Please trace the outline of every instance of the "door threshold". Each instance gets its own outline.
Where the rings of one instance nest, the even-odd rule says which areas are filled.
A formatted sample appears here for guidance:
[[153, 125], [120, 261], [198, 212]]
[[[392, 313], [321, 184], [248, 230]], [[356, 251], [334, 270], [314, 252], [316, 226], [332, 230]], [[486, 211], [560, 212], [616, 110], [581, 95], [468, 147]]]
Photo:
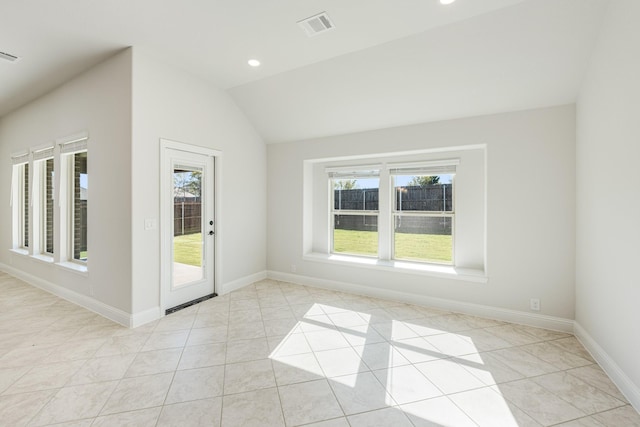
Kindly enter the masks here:
[[194, 305], [207, 300], [215, 297], [219, 295], [217, 293], [213, 293], [193, 300], [179, 305], [165, 310], [165, 315], [168, 315], [183, 309]]

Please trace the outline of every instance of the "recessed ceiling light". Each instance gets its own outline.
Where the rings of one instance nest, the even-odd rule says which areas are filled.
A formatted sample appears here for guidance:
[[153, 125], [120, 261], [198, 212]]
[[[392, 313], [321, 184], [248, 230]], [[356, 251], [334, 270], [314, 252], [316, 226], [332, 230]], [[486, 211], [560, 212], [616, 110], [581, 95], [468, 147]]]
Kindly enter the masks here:
[[440, 3], [443, 5], [447, 5], [451, 4], [456, 0], [440, 0]]
[[248, 61], [248, 65], [250, 65], [252, 67], [257, 67], [261, 65], [260, 61], [256, 59], [251, 59], [249, 60]]

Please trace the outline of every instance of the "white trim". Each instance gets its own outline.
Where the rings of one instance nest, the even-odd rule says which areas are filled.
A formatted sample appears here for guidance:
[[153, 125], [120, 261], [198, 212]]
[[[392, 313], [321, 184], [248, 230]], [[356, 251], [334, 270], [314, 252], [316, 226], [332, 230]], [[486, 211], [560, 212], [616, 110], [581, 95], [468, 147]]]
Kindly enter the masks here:
[[578, 322], [574, 322], [574, 332], [576, 337], [589, 352], [622, 393], [636, 410], [640, 412], [640, 386], [636, 385], [607, 353], [589, 334]]
[[268, 271], [268, 278], [281, 281], [285, 281], [302, 285], [334, 290], [420, 305], [493, 319], [568, 333], [573, 333], [574, 327], [574, 321], [569, 319], [530, 313], [514, 310], [457, 301], [423, 295], [378, 288], [305, 276], [273, 271]]
[[32, 286], [36, 287], [66, 300], [80, 306], [104, 317], [126, 327], [130, 327], [131, 323], [131, 315], [117, 308], [113, 307], [95, 299], [50, 282], [4, 264], [0, 264], [0, 269]]
[[227, 283], [220, 285], [221, 290], [218, 295], [224, 295], [242, 288], [258, 281], [263, 280], [267, 278], [267, 271], [265, 270], [260, 272], [245, 276]]
[[407, 169], [411, 170], [418, 169], [445, 169], [453, 171], [447, 173], [455, 173], [456, 168], [454, 167], [460, 165], [460, 159], [454, 158], [456, 159], [430, 160], [432, 161], [413, 162], [387, 163], [387, 168], [391, 174], [400, 174], [405, 173], [402, 169]]
[[38, 262], [40, 262], [51, 265], [54, 263], [54, 259], [52, 255], [40, 254], [35, 254], [31, 256], [32, 259]]
[[342, 173], [356, 173], [360, 171], [371, 172], [378, 172], [382, 168], [383, 164], [381, 162], [376, 164], [355, 165], [343, 166], [338, 166], [326, 167], [325, 170], [326, 173], [335, 173], [337, 174]]
[[159, 319], [163, 316], [161, 308], [158, 306], [130, 315], [130, 321], [129, 328], [135, 328]]
[[[483, 179], [484, 179], [483, 212], [484, 216], [483, 231], [483, 264], [485, 275], [489, 276], [488, 247], [488, 211], [488, 194], [489, 190], [488, 171], [488, 145], [483, 145], [484, 161], [483, 170], [484, 174]], [[455, 200], [454, 205], [455, 207]]]
[[388, 169], [423, 168], [433, 167], [450, 166], [456, 166], [460, 164], [460, 158], [452, 158], [450, 159], [435, 160], [431, 160], [416, 162], [402, 162], [388, 163], [387, 166]]
[[54, 157], [55, 153], [55, 146], [50, 144], [40, 148], [36, 148], [32, 149], [33, 158], [34, 162], [39, 161], [46, 160]]
[[455, 151], [464, 151], [480, 149], [485, 149], [487, 145], [485, 144], [472, 144], [468, 145], [422, 149], [402, 151], [375, 153], [357, 155], [339, 156], [304, 160], [304, 162], [308, 162], [312, 164], [339, 161], [349, 161], [351, 160], [360, 161], [364, 159], [375, 159], [389, 157], [394, 157], [425, 154], [431, 154]]
[[88, 276], [88, 267], [78, 262], [66, 261], [61, 262], [54, 264], [60, 268], [74, 273], [82, 275], [86, 277]]
[[83, 151], [88, 151], [88, 139], [84, 138], [86, 139], [81, 139], [65, 143], [60, 145], [60, 151], [61, 155], [72, 155], [78, 153], [85, 152]]
[[329, 173], [334, 172], [354, 172], [363, 170], [364, 171], [378, 171], [383, 167], [383, 163], [378, 163], [374, 164], [355, 165], [343, 166], [334, 166], [325, 168], [325, 172]]
[[19, 154], [15, 154], [11, 156], [12, 164], [15, 165], [19, 165], [29, 163], [30, 161], [31, 155], [30, 157], [30, 152], [23, 152]]
[[[415, 267], [416, 262], [405, 259], [394, 259], [394, 221], [399, 215], [427, 217], [450, 217], [453, 222], [451, 236], [453, 243], [451, 262], [441, 263], [433, 260], [428, 263], [457, 266], [444, 277], [466, 280], [471, 276], [471, 281], [487, 282], [488, 247], [487, 230], [488, 225], [487, 152], [486, 144], [471, 145], [399, 152], [303, 160], [304, 178], [302, 256], [314, 261], [327, 262], [333, 261], [332, 255], [349, 255], [334, 252], [333, 234], [335, 215], [378, 215], [378, 250], [376, 258], [381, 261], [374, 266], [386, 269], [401, 269], [410, 273], [432, 275], [433, 267]], [[464, 151], [482, 150], [483, 158], [474, 160], [471, 164], [476, 167], [483, 166], [482, 178], [475, 181], [473, 185], [484, 182], [482, 204], [473, 202], [474, 210], [479, 218], [481, 208], [483, 214], [482, 225], [483, 241], [474, 241], [470, 259], [459, 265], [455, 263], [462, 254], [455, 254], [465, 248], [466, 235], [456, 234], [455, 209], [446, 213], [397, 211], [394, 204], [395, 196], [391, 178], [396, 174], [422, 175], [449, 174], [455, 176], [456, 166], [464, 163]], [[332, 172], [337, 175], [342, 174], [349, 178], [357, 178], [356, 169], [375, 166], [374, 161], [380, 161], [382, 166], [379, 171], [379, 211], [353, 211], [335, 210], [335, 193], [332, 184]], [[317, 209], [325, 203], [318, 182], [321, 178], [320, 171], [330, 172], [327, 184], [327, 201], [326, 228], [324, 216], [316, 215]], [[460, 193], [455, 190], [456, 185], [452, 179], [454, 206]], [[365, 264], [354, 259], [351, 265], [355, 265], [366, 268]], [[355, 161], [362, 161], [366, 158], [371, 164], [358, 165]], [[442, 159], [433, 159], [433, 153], [447, 153], [447, 155], [437, 155]], [[479, 223], [474, 219], [472, 228], [480, 230]], [[432, 158], [421, 160], [418, 156], [427, 157], [428, 154]], [[356, 163], [343, 166], [348, 160]], [[347, 266], [349, 260], [339, 260]], [[331, 166], [339, 161], [344, 162], [336, 166]], [[403, 162], [395, 162], [391, 160], [406, 160]], [[413, 157], [403, 159], [409, 155]]]
[[21, 248], [12, 248], [8, 250], [11, 252], [11, 253], [16, 255], [28, 257], [30, 255], [28, 250]]
[[214, 157], [218, 157], [222, 156], [223, 152], [222, 151], [200, 146], [180, 142], [162, 138], [160, 138], [160, 144], [162, 149], [170, 148], [170, 149], [187, 152], [201, 154], [208, 156]]
[[159, 295], [161, 312], [167, 308], [166, 290], [172, 275], [172, 263], [166, 261], [171, 258], [171, 231], [167, 235], [167, 230], [172, 230], [171, 215], [172, 207], [168, 204], [172, 197], [171, 184], [166, 177], [170, 170], [168, 163], [171, 157], [167, 150], [175, 150], [187, 153], [205, 156], [213, 160], [213, 208], [214, 228], [215, 232], [213, 246], [214, 259], [213, 272], [213, 278], [214, 292], [220, 293], [218, 289], [222, 275], [222, 226], [223, 222], [221, 205], [222, 195], [222, 151], [166, 139], [160, 137], [160, 171], [161, 175], [160, 186], [160, 245], [161, 253], [160, 282]]
[[[43, 290], [66, 300], [115, 322], [125, 327], [132, 328], [138, 327], [161, 318], [163, 315], [161, 308], [158, 306], [136, 313], [130, 314], [85, 295], [76, 292], [32, 275], [7, 265], [0, 263], [0, 270], [30, 285]], [[266, 279], [267, 275], [267, 271], [262, 271], [233, 281], [223, 285], [224, 293], [230, 292], [251, 284], [257, 281]]]
[[303, 255], [303, 260], [308, 261], [370, 269], [399, 272], [413, 274], [478, 283], [488, 283], [488, 278], [485, 273], [481, 270], [458, 268], [451, 265], [443, 264], [420, 263], [398, 260], [384, 260], [373, 257], [355, 256], [343, 254], [332, 254], [312, 253]]
[[56, 145], [63, 145], [75, 142], [82, 140], [85, 140], [89, 138], [89, 134], [88, 131], [82, 131], [80, 132], [56, 139], [55, 142]]

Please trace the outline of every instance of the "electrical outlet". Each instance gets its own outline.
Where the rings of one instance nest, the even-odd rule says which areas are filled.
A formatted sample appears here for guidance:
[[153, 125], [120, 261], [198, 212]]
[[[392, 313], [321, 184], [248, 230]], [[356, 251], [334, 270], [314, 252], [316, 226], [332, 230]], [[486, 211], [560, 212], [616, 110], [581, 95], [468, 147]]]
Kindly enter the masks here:
[[294, 273], [297, 271], [297, 268], [295, 264], [292, 264], [291, 267], [291, 272]]
[[531, 298], [533, 299], [530, 299], [530, 309], [534, 311], [540, 311], [540, 299], [535, 298]]

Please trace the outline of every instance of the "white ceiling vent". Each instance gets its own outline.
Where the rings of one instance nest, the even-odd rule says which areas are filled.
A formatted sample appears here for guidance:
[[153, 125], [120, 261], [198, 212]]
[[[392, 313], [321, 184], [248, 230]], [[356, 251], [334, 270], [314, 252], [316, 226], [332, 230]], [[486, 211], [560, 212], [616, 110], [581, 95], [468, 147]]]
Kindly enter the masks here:
[[308, 36], [311, 37], [330, 30], [336, 28], [326, 12], [321, 13], [297, 22], [299, 26], [303, 28]]
[[0, 59], [4, 60], [8, 62], [13, 63], [18, 62], [21, 58], [17, 56], [5, 52], [1, 52], [0, 50]]

